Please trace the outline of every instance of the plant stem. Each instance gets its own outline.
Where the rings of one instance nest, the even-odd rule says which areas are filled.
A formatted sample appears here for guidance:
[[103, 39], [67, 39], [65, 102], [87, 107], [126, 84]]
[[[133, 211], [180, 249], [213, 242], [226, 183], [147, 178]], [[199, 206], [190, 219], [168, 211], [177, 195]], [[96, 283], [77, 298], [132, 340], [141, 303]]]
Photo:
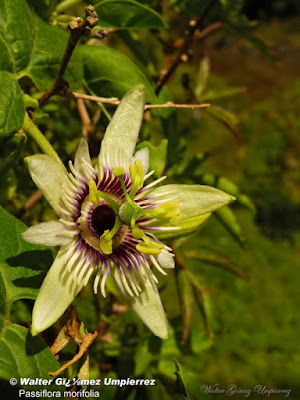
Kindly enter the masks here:
[[[163, 108], [169, 108], [188, 109], [209, 108], [211, 105], [207, 103], [199, 104], [177, 104], [169, 101], [163, 104], [146, 104], [144, 108], [146, 112], [146, 110]], [[75, 92], [74, 91], [73, 96], [77, 99], [82, 99], [92, 101], [99, 103], [99, 105], [103, 103], [106, 104], [116, 105], [116, 106], [120, 104], [120, 100], [118, 98], [114, 97], [108, 98], [88, 95]]]
[[191, 20], [189, 27], [188, 33], [180, 50], [177, 56], [172, 64], [168, 70], [160, 79], [157, 83], [156, 94], [159, 94], [162, 88], [169, 79], [173, 74], [182, 61], [186, 59], [188, 50], [193, 40], [195, 33], [200, 27], [203, 23], [204, 20], [211, 10], [214, 7], [218, 0], [211, 0], [206, 7], [201, 15], [196, 22]]
[[77, 100], [76, 98], [76, 103], [78, 112], [81, 119], [82, 125], [82, 133], [83, 137], [88, 138], [89, 135], [95, 131], [95, 129], [92, 123], [88, 112], [83, 99], [79, 98]]
[[167, 108], [186, 109], [194, 109], [205, 108], [209, 108], [211, 105], [207, 103], [199, 104], [176, 104], [170, 101], [166, 102], [168, 103], [160, 104], [146, 104], [145, 106], [145, 110], [156, 109], [163, 108]]
[[81, 37], [89, 34], [90, 32], [89, 28], [95, 27], [98, 22], [98, 18], [93, 6], [87, 6], [85, 9], [86, 13], [86, 17], [84, 20], [78, 17], [76, 18], [67, 25], [70, 31], [70, 35], [68, 41], [59, 69], [57, 76], [51, 88], [46, 91], [39, 100], [39, 104], [40, 106], [46, 102], [50, 98], [55, 94], [60, 92], [67, 93], [69, 88], [68, 84], [63, 80], [64, 73], [68, 65], [74, 50], [77, 44]]
[[26, 113], [22, 129], [33, 138], [38, 145], [43, 151], [43, 152], [51, 157], [57, 161], [62, 165], [64, 166], [62, 161], [50, 143], [35, 124], [33, 122], [30, 118], [28, 114]]
[[42, 197], [42, 193], [41, 190], [38, 189], [33, 193], [23, 205], [21, 209], [20, 208], [16, 215], [20, 220], [22, 218], [24, 214], [25, 214], [30, 210], [40, 201]]

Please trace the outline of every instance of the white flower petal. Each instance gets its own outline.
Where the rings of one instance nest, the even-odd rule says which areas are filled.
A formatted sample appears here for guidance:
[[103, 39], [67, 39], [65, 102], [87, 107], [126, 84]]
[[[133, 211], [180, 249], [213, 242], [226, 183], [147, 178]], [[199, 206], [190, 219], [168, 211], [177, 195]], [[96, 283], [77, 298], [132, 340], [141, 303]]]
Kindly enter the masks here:
[[86, 140], [85, 139], [81, 139], [77, 150], [75, 155], [74, 166], [75, 170], [81, 174], [84, 178], [86, 175], [86, 168], [82, 161], [82, 157], [86, 162], [87, 160], [88, 164], [92, 166], [92, 164], [89, 152], [88, 144]]
[[66, 253], [64, 248], [61, 248], [56, 257], [43, 283], [38, 296], [34, 304], [32, 322], [32, 334], [34, 335], [45, 330], [58, 320], [82, 288], [83, 284], [79, 284], [72, 279], [72, 274], [66, 271]]
[[204, 185], [192, 185], [170, 184], [171, 185], [166, 185], [156, 188], [151, 191], [151, 195], [166, 193], [166, 197], [170, 191], [179, 203], [180, 212], [179, 219], [181, 221], [201, 215], [208, 214], [214, 211], [235, 200], [234, 197], [218, 189]]
[[121, 278], [117, 269], [113, 269], [112, 274], [117, 283], [117, 284], [126, 300], [133, 308], [134, 310], [145, 324], [153, 333], [155, 335], [165, 340], [168, 336], [168, 323], [165, 314], [158, 291], [155, 285], [148, 279], [141, 288], [142, 288], [142, 291], [137, 298], [137, 296], [133, 297], [129, 295], [127, 291], [124, 287]]
[[174, 268], [175, 266], [175, 259], [173, 255], [167, 251], [161, 251], [161, 253], [155, 257], [157, 261], [162, 268]]
[[144, 175], [146, 175], [148, 171], [149, 167], [149, 149], [147, 148], [143, 148], [138, 151], [137, 151], [133, 157], [131, 162], [137, 161], [138, 160], [142, 162]]
[[59, 216], [59, 202], [62, 191], [62, 185], [67, 182], [67, 173], [63, 166], [59, 164], [56, 160], [46, 155], [35, 155], [28, 158], [28, 163], [29, 171], [33, 180], [37, 186], [42, 192], [45, 197], [54, 210]]
[[57, 246], [66, 245], [70, 243], [74, 235], [70, 229], [69, 229], [59, 221], [51, 221], [38, 224], [29, 228], [24, 232], [22, 234], [23, 239], [31, 243], [49, 246]]
[[107, 128], [104, 138], [101, 145], [101, 150], [99, 156], [97, 169], [99, 173], [104, 163], [109, 162], [112, 168], [119, 167], [123, 167], [127, 168], [132, 158], [139, 132], [144, 112], [145, 90], [143, 86], [139, 85], [130, 91], [124, 96], [115, 112], [113, 117]]

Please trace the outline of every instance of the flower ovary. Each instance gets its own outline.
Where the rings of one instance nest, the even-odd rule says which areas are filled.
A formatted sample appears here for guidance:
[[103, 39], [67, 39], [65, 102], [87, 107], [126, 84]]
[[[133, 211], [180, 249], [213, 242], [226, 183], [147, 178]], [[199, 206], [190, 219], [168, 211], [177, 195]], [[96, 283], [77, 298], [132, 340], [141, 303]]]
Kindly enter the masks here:
[[113, 227], [115, 223], [116, 216], [114, 212], [110, 206], [106, 205], [100, 205], [93, 210], [91, 218], [91, 224], [94, 231], [100, 236], [106, 231], [110, 231]]

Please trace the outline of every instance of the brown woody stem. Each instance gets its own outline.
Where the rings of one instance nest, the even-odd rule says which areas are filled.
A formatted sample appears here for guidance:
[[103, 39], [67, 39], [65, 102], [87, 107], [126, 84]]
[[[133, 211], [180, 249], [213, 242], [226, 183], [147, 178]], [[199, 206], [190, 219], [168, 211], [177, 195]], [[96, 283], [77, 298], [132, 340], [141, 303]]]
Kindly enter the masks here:
[[[177, 104], [169, 101], [163, 104], [146, 104], [144, 108], [145, 108], [145, 112], [146, 110], [164, 108], [173, 108], [188, 109], [207, 108], [211, 106], [211, 105], [207, 103], [199, 104]], [[92, 101], [100, 103], [115, 105], [116, 106], [120, 104], [120, 100], [118, 98], [114, 97], [108, 98], [88, 95], [79, 93], [73, 92], [73, 97], [74, 95], [75, 99], [80, 99]]]
[[90, 5], [85, 8], [86, 13], [86, 17], [84, 20], [78, 17], [69, 23], [68, 27], [70, 31], [70, 35], [68, 41], [59, 69], [58, 73], [52, 87], [47, 90], [38, 101], [40, 106], [48, 100], [54, 95], [60, 92], [67, 93], [69, 88], [67, 83], [63, 79], [64, 74], [68, 65], [74, 50], [78, 42], [82, 36], [86, 36], [90, 33], [90, 29], [97, 25], [98, 21], [97, 13], [95, 11], [93, 6]]

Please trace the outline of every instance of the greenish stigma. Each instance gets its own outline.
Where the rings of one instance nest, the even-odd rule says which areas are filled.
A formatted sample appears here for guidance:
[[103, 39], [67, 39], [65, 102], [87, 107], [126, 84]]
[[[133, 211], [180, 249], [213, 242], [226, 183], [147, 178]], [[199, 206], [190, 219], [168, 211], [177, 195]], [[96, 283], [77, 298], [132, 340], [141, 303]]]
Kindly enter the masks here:
[[150, 210], [144, 209], [137, 205], [133, 200], [138, 190], [142, 188], [144, 180], [144, 176], [143, 167], [141, 161], [137, 160], [129, 166], [129, 170], [132, 183], [131, 191], [128, 194], [124, 179], [125, 172], [124, 168], [118, 167], [113, 170], [114, 175], [118, 177], [126, 200], [126, 202], [120, 206], [118, 215], [121, 221], [132, 229], [132, 234], [135, 239], [142, 239], [142, 241], [135, 246], [137, 250], [142, 253], [152, 255], [159, 255], [164, 246], [164, 245], [153, 241], [148, 237], [144, 231], [137, 226], [136, 220], [142, 216], [151, 217], [151, 218], [161, 220], [168, 223], [173, 226], [178, 224], [179, 219], [178, 216], [180, 212], [178, 202], [174, 201], [171, 201], [161, 204]]
[[[118, 232], [122, 225], [122, 222], [118, 215], [120, 207], [108, 194], [97, 190], [96, 182], [92, 180], [89, 183], [89, 193], [91, 202], [96, 206], [92, 214], [92, 226], [95, 231], [100, 237], [100, 249], [107, 255], [113, 253], [113, 238]], [[104, 204], [100, 205], [100, 199], [104, 200], [109, 204], [107, 205]]]

